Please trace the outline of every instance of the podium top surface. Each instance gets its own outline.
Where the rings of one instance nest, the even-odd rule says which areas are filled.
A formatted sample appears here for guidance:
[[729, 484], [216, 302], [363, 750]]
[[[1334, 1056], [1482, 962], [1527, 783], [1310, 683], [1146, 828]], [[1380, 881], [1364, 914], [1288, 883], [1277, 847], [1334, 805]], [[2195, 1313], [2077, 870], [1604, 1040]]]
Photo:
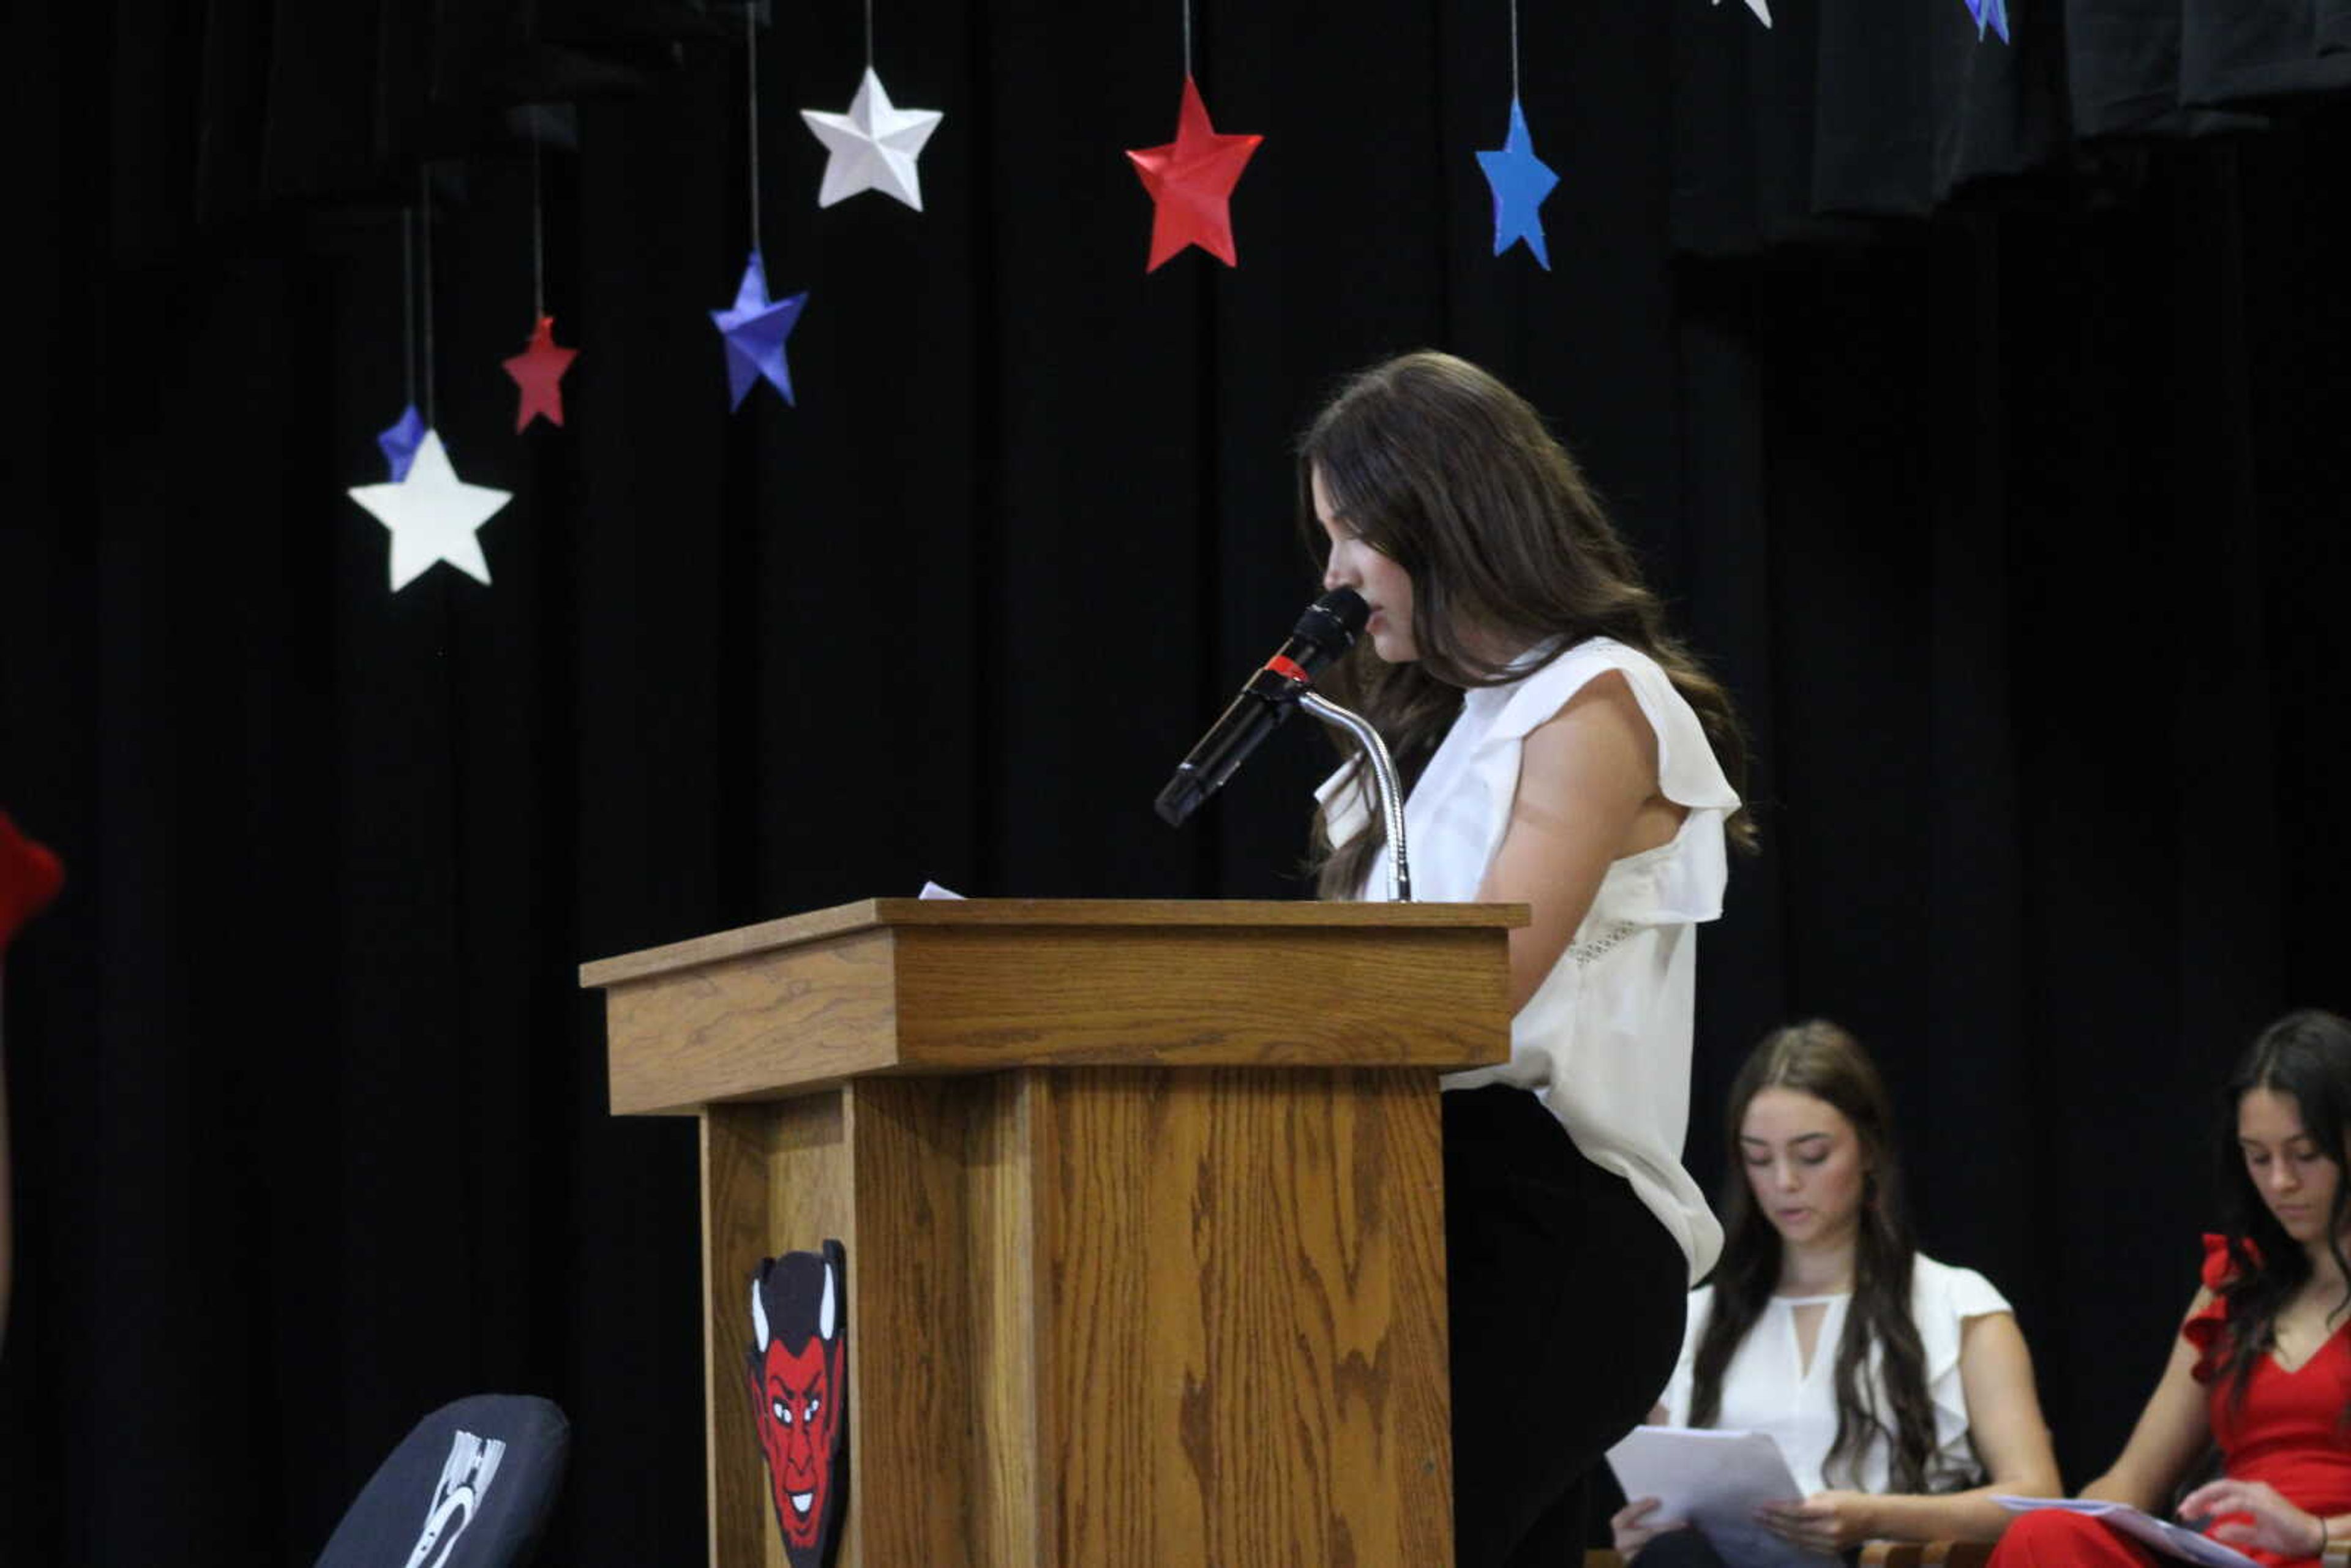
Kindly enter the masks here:
[[582, 964], [579, 974], [582, 988], [604, 988], [753, 954], [889, 927], [1183, 928], [1271, 928], [1346, 930], [1413, 930], [1484, 928], [1506, 930], [1527, 925], [1531, 915], [1525, 904], [1233, 900], [951, 899], [871, 898]]
[[873, 1074], [956, 1074], [1019, 1067], [1472, 1068], [1506, 1059], [1509, 1050], [1507, 932], [1528, 920], [1525, 905], [1232, 901], [955, 900], [874, 899], [723, 932], [583, 966], [581, 983], [605, 991], [611, 1103], [616, 1113], [675, 1113], [716, 1103], [795, 1094]]

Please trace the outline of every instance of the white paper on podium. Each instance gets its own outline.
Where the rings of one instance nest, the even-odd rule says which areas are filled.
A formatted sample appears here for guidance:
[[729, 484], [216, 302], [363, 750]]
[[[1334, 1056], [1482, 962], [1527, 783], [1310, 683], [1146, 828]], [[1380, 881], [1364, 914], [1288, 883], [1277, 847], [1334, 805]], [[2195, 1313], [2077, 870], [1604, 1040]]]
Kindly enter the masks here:
[[2256, 1560], [2231, 1547], [2185, 1527], [2149, 1515], [2127, 1503], [2090, 1500], [2058, 1500], [1995, 1495], [1992, 1500], [2012, 1512], [2056, 1510], [2094, 1517], [2165, 1554], [2215, 1568], [2261, 1568]]
[[916, 896], [921, 900], [963, 900], [965, 895], [954, 892], [932, 881], [926, 881]]
[[1686, 1522], [1698, 1529], [1727, 1561], [1747, 1568], [1842, 1568], [1839, 1557], [1795, 1545], [1771, 1532], [1754, 1517], [1761, 1505], [1798, 1500], [1803, 1496], [1775, 1441], [1767, 1433], [1646, 1426], [1638, 1427], [1606, 1454], [1628, 1500], [1656, 1496], [1661, 1503], [1653, 1519], [1666, 1522]]

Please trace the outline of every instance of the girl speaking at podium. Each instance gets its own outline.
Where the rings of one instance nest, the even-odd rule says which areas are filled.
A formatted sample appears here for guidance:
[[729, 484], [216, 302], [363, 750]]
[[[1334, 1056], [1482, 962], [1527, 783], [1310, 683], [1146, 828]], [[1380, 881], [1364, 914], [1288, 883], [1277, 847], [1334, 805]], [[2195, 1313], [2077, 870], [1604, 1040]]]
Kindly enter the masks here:
[[[1721, 1231], [1679, 1160], [1687, 1119], [1697, 925], [1719, 915], [1730, 843], [1752, 843], [1740, 794], [1745, 747], [1728, 694], [1666, 629], [1660, 607], [1576, 465], [1528, 403], [1479, 368], [1444, 354], [1412, 353], [1349, 381], [1307, 430], [1299, 448], [1301, 508], [1329, 544], [1325, 588], [1352, 587], [1372, 609], [1364, 639], [1320, 685], [1377, 726], [1410, 784], [1405, 821], [1420, 895], [1433, 900], [1526, 903], [1532, 921], [1509, 938], [1513, 1043], [1506, 1064], [1448, 1077], [1443, 1102], [1458, 1568], [1579, 1561], [1583, 1531], [1583, 1478], [1605, 1448], [1638, 1423], [1671, 1375], [1682, 1339], [1687, 1288], [1714, 1265]], [[1373, 884], [1385, 841], [1362, 756], [1351, 755], [1318, 792], [1319, 892], [1357, 899]]]

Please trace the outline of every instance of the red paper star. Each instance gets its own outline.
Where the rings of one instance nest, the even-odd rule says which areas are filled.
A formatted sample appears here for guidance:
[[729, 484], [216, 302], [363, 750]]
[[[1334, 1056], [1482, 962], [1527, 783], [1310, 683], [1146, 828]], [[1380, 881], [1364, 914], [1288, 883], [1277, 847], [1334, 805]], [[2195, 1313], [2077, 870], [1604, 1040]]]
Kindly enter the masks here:
[[1262, 137], [1259, 135], [1221, 135], [1215, 132], [1193, 79], [1186, 75], [1175, 142], [1126, 152], [1156, 206], [1148, 270], [1155, 270], [1186, 246], [1196, 245], [1231, 266], [1238, 265], [1228, 204], [1229, 195]]
[[565, 423], [559, 382], [579, 350], [557, 345], [552, 339], [552, 317], [540, 317], [524, 351], [502, 361], [505, 370], [521, 391], [516, 424], [517, 434], [526, 428], [533, 418], [543, 414], [559, 427]]

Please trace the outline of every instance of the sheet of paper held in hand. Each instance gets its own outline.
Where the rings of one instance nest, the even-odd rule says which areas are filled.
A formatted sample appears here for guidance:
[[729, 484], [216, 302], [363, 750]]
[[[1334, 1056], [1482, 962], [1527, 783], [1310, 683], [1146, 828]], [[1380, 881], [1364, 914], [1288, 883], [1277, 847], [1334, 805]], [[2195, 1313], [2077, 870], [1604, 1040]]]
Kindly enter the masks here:
[[2086, 1500], [2055, 1500], [1995, 1495], [1992, 1500], [2012, 1512], [2053, 1509], [2094, 1517], [2165, 1554], [2215, 1568], [2261, 1568], [2257, 1561], [2231, 1547], [2181, 1525], [2153, 1517], [2127, 1503]]
[[1640, 1427], [1606, 1454], [1628, 1500], [1656, 1496], [1661, 1503], [1651, 1520], [1695, 1525], [1727, 1561], [1749, 1568], [1842, 1568], [1838, 1556], [1795, 1545], [1771, 1531], [1755, 1518], [1761, 1505], [1802, 1500], [1802, 1492], [1775, 1441], [1764, 1433], [1667, 1427]]

